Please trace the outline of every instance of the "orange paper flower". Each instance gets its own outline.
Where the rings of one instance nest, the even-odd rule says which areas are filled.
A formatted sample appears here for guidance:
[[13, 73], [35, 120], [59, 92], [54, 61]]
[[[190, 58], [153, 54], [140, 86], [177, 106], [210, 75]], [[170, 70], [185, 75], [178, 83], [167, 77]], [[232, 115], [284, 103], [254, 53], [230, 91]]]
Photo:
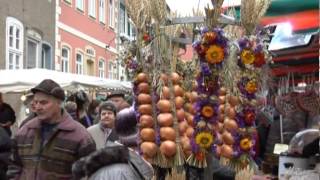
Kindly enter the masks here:
[[240, 58], [241, 56], [241, 60], [243, 64], [251, 64], [255, 61], [255, 57], [253, 52], [251, 50], [245, 49], [241, 52]]
[[216, 64], [221, 63], [224, 59], [224, 51], [222, 47], [215, 45], [211, 45], [213, 46], [210, 46], [206, 53], [205, 57], [208, 63], [212, 64]]
[[252, 146], [252, 141], [248, 138], [244, 138], [240, 140], [240, 146], [241, 150], [246, 151], [250, 150]]
[[209, 118], [213, 116], [214, 114], [214, 109], [210, 106], [206, 105], [208, 106], [204, 106], [201, 111], [201, 113], [204, 117]]
[[257, 90], [257, 85], [255, 81], [254, 80], [250, 80], [246, 85], [245, 88], [248, 93], [252, 94], [256, 92]]

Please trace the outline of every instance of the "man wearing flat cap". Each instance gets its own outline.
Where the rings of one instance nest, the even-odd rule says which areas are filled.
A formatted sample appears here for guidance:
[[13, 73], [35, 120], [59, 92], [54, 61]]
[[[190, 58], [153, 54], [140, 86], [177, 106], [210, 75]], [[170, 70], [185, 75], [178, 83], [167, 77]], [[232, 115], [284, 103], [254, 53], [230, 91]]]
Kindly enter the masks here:
[[108, 95], [106, 99], [108, 101], [112, 101], [116, 107], [117, 111], [118, 112], [122, 110], [123, 109], [130, 107], [130, 105], [126, 102], [125, 98], [125, 94], [119, 91], [113, 91], [115, 92], [110, 92], [112, 93]]
[[55, 82], [47, 78], [31, 90], [34, 95], [33, 101], [35, 110], [37, 116], [28, 122], [16, 133], [15, 138], [17, 145], [17, 153], [14, 157], [15, 164], [9, 167], [8, 175], [10, 179], [22, 179], [49, 180], [72, 179], [71, 167], [74, 162], [80, 158], [87, 155], [96, 150], [94, 141], [90, 135], [81, 124], [73, 120], [67, 112], [62, 108], [62, 104], [65, 98], [64, 90]]

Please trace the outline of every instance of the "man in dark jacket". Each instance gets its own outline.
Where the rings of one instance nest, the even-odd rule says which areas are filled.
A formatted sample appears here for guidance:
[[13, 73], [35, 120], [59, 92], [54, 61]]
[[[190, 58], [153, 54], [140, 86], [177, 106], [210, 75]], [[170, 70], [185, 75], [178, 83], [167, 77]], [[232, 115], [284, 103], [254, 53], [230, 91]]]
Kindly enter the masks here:
[[11, 154], [11, 148], [12, 144], [9, 136], [4, 128], [0, 127], [0, 179], [2, 180], [6, 180], [6, 173], [9, 162], [10, 152]]
[[79, 123], [73, 120], [68, 113], [65, 112], [62, 107], [62, 103], [65, 98], [64, 90], [54, 81], [46, 79], [34, 88], [30, 90], [34, 93], [34, 105], [37, 116], [28, 122], [18, 130], [15, 136], [15, 139], [17, 143], [17, 154], [15, 160], [13, 161], [18, 163], [9, 166], [8, 175], [10, 178], [22, 180], [26, 179], [43, 180], [67, 180], [72, 179], [72, 175], [71, 171], [72, 163], [96, 150], [95, 144], [92, 138], [83, 126]]
[[0, 126], [4, 128], [11, 137], [11, 133], [10, 126], [14, 124], [16, 119], [14, 110], [12, 108], [9, 104], [3, 102], [2, 95], [0, 92]]

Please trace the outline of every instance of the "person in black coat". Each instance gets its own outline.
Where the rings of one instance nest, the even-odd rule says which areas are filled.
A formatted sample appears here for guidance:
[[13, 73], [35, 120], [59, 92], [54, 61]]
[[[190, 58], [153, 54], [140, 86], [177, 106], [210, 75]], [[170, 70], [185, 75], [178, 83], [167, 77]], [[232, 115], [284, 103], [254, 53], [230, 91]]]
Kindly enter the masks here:
[[10, 138], [8, 134], [4, 128], [0, 127], [0, 179], [2, 180], [6, 180], [6, 172], [10, 161], [9, 160], [9, 159], [11, 152], [12, 143]]
[[14, 124], [16, 120], [15, 112], [14, 111], [10, 105], [6, 103], [4, 103], [2, 98], [2, 94], [0, 92], [0, 126], [4, 128], [9, 135], [10, 137], [11, 135], [11, 133], [10, 126]]

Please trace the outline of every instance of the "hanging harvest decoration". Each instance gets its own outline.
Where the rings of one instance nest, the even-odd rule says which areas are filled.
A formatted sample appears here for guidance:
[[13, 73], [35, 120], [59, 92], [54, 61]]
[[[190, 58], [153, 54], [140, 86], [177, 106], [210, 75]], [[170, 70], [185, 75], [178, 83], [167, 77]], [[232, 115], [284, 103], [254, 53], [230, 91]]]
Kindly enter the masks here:
[[218, 140], [215, 128], [217, 126], [220, 114], [219, 109], [220, 104], [219, 93], [221, 81], [220, 74], [225, 60], [228, 55], [228, 40], [224, 35], [223, 30], [219, 28], [204, 28], [201, 32], [201, 39], [193, 44], [193, 46], [198, 55], [200, 69], [196, 78], [197, 86], [196, 90], [198, 94], [198, 98], [193, 105], [194, 110], [196, 112], [193, 117], [194, 132], [191, 141], [191, 145], [193, 154], [186, 160], [190, 165], [202, 168], [206, 167], [206, 154], [214, 152], [214, 145]]

